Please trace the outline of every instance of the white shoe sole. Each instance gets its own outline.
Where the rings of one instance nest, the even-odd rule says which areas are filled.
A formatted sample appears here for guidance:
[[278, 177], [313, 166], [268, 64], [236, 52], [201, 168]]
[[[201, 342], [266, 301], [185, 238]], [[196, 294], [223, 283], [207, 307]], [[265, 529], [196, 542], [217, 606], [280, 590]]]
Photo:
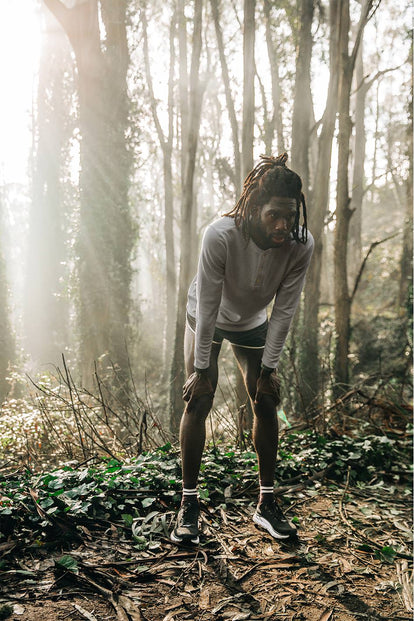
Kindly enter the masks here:
[[279, 532], [275, 531], [271, 524], [264, 518], [256, 513], [253, 515], [253, 519], [254, 523], [268, 531], [274, 538], [279, 539], [286, 539], [291, 535], [287, 535], [281, 534]]
[[173, 530], [170, 535], [170, 540], [175, 543], [186, 543], [199, 544], [199, 536], [193, 537], [194, 538], [189, 537], [187, 538], [179, 537], [174, 534]]

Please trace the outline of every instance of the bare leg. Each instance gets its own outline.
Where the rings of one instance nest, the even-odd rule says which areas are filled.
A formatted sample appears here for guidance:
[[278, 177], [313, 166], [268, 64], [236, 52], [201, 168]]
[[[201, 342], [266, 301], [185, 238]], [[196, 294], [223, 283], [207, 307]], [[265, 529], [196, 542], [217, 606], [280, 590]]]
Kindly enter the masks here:
[[[195, 405], [190, 408], [186, 405], [181, 421], [180, 430], [180, 438], [182, 465], [183, 481], [183, 487], [189, 489], [194, 489], [197, 483], [202, 456], [206, 437], [205, 425], [206, 419], [212, 407], [213, 399], [208, 396], [203, 396], [196, 401]], [[186, 326], [184, 345], [184, 351], [187, 376], [194, 372], [194, 333]], [[210, 379], [215, 392], [218, 379], [218, 357], [221, 346], [213, 343], [211, 352], [210, 367]]]
[[278, 424], [276, 408], [273, 399], [265, 394], [258, 404], [254, 404], [254, 399], [256, 391], [256, 385], [261, 369], [261, 362], [263, 349], [250, 349], [232, 345], [233, 350], [240, 368], [243, 375], [248, 393], [251, 400], [254, 413], [253, 434], [253, 442], [257, 454], [258, 460], [260, 484], [267, 487], [273, 486], [278, 444]]

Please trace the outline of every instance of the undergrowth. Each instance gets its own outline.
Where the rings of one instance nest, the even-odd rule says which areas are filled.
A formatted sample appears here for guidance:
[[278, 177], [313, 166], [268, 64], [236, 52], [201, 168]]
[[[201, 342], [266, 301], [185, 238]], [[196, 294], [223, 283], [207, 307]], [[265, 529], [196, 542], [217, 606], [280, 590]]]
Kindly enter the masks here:
[[[131, 529], [138, 545], [145, 547], [148, 543], [142, 533], [144, 524], [153, 516], [175, 508], [180, 500], [181, 476], [179, 453], [170, 443], [129, 459], [96, 458], [83, 465], [71, 463], [47, 472], [32, 473], [28, 469], [0, 474], [0, 541], [17, 537], [28, 544], [41, 546], [54, 541], [65, 534], [71, 539], [81, 527], [114, 525], [119, 528]], [[320, 473], [334, 484], [344, 482], [346, 478], [355, 485], [374, 484], [399, 485], [406, 482], [412, 471], [411, 462], [411, 440], [372, 435], [361, 438], [348, 437], [334, 438], [319, 435], [313, 431], [287, 433], [281, 440], [276, 474], [278, 485], [307, 481], [312, 484], [311, 476]], [[204, 454], [200, 475], [200, 497], [215, 504], [245, 502], [246, 498], [257, 495], [258, 483], [256, 453], [223, 446], [210, 446]], [[159, 527], [165, 530], [165, 523]]]

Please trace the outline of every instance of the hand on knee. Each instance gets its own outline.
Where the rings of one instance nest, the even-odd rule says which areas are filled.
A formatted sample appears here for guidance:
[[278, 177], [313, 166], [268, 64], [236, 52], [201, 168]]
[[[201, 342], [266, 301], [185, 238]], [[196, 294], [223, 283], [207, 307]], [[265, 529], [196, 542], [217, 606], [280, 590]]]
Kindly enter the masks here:
[[268, 374], [261, 373], [257, 381], [256, 390], [254, 401], [255, 405], [260, 403], [265, 397], [267, 401], [271, 399], [274, 407], [278, 405], [281, 401], [280, 394], [280, 383], [277, 376], [275, 371]]
[[183, 387], [183, 400], [189, 403], [194, 400], [200, 397], [205, 395], [212, 396], [214, 395], [214, 391], [212, 383], [208, 373], [201, 373], [193, 372], [188, 378], [185, 383]]

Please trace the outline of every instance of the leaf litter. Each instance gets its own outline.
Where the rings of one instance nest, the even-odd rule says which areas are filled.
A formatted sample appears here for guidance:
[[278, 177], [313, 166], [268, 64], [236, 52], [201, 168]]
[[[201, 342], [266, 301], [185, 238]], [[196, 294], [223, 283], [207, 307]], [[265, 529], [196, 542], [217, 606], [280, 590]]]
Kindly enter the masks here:
[[[37, 475], [23, 471], [3, 470], [0, 477], [0, 619], [43, 621], [70, 619], [145, 621], [306, 619], [312, 621], [367, 619], [411, 619], [413, 606], [412, 587], [412, 543], [410, 471], [408, 454], [398, 443], [365, 437], [359, 444], [319, 439], [311, 434], [296, 434], [292, 445], [282, 444], [280, 470], [284, 476], [278, 487], [285, 511], [298, 524], [298, 537], [291, 541], [276, 541], [252, 523], [257, 488], [254, 452], [213, 448], [207, 451], [202, 472], [202, 541], [194, 548], [178, 547], [168, 539], [179, 497], [180, 472], [177, 453], [170, 445], [125, 462], [109, 459], [81, 469], [73, 465]], [[382, 475], [377, 475], [379, 461]]]

